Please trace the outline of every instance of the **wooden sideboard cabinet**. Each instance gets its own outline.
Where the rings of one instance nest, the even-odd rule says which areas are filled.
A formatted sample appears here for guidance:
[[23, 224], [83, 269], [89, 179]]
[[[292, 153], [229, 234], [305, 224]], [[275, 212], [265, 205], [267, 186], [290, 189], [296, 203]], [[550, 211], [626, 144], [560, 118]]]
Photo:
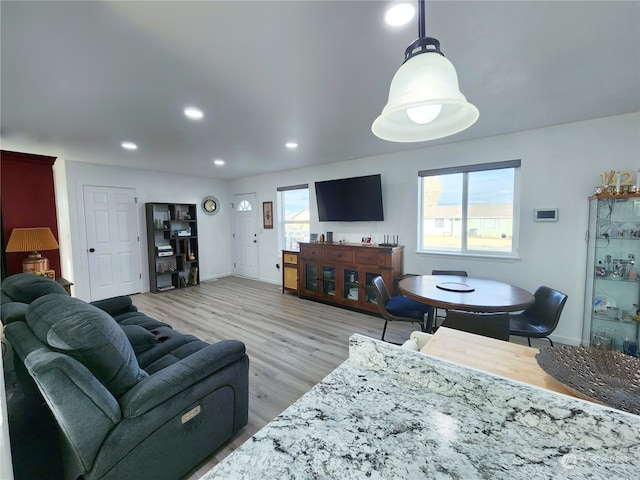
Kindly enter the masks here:
[[283, 250], [282, 253], [283, 268], [282, 273], [282, 287], [283, 293], [287, 290], [298, 294], [298, 269], [299, 251], [293, 251]]
[[389, 289], [393, 288], [395, 279], [403, 274], [403, 247], [363, 246], [359, 244], [337, 243], [300, 243], [298, 291], [299, 297], [317, 300], [349, 308], [380, 313], [371, 281], [378, 275], [382, 276]]

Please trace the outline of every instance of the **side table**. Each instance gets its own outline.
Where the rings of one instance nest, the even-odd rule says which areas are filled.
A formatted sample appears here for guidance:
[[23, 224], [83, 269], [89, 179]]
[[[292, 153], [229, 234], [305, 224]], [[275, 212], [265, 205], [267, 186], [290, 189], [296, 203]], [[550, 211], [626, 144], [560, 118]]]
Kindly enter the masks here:
[[75, 285], [71, 282], [62, 277], [58, 277], [54, 280], [63, 287], [66, 291], [69, 296], [72, 296], [71, 290], [71, 286]]
[[282, 276], [282, 288], [283, 294], [286, 290], [298, 294], [298, 269], [299, 251], [282, 250], [283, 265]]

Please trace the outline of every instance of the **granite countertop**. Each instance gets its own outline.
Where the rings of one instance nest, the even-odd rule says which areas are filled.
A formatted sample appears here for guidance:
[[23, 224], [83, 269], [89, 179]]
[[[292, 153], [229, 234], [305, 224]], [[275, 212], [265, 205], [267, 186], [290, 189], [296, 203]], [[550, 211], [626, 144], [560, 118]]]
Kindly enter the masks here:
[[205, 475], [203, 480], [252, 478], [261, 479], [388, 479], [447, 478], [473, 479], [550, 478], [559, 479], [638, 478], [640, 471], [640, 417], [613, 409], [498, 377], [356, 334], [350, 338], [350, 357], [311, 390]]

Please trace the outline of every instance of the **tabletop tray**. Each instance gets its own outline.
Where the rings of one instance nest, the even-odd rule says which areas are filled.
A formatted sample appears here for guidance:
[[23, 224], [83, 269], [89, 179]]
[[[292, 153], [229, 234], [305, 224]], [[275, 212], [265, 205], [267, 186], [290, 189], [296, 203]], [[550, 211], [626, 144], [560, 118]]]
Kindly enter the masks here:
[[436, 287], [443, 290], [455, 292], [472, 292], [476, 289], [466, 284], [455, 282], [442, 282], [444, 283], [437, 284]]

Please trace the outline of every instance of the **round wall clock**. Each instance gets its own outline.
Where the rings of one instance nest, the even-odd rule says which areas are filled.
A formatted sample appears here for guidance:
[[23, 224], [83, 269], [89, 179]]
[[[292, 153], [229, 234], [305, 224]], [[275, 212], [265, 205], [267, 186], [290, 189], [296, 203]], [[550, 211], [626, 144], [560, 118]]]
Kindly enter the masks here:
[[220, 204], [216, 197], [210, 196], [206, 196], [202, 201], [201, 205], [204, 212], [209, 215], [214, 215], [218, 213], [220, 209]]

